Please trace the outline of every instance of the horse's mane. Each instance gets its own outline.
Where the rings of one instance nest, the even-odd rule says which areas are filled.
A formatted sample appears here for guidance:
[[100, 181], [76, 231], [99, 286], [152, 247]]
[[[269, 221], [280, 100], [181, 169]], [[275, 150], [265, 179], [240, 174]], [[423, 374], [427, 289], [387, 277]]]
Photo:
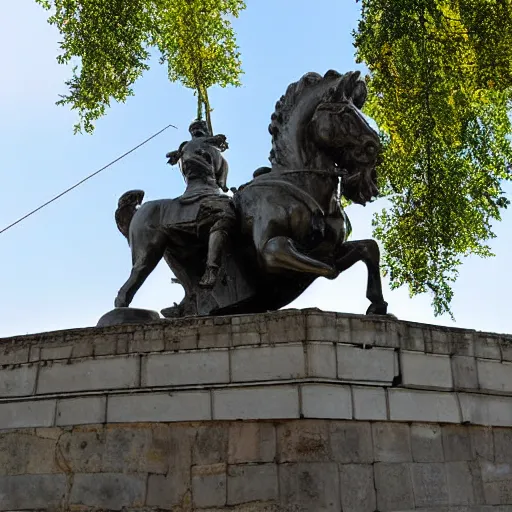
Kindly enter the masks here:
[[336, 95], [343, 95], [347, 100], [351, 100], [357, 108], [362, 108], [367, 96], [367, 88], [365, 82], [359, 78], [361, 72], [350, 72], [343, 75], [334, 70], [330, 70], [323, 76], [314, 72], [307, 73], [300, 78], [300, 80], [289, 85], [284, 95], [277, 101], [274, 112], [271, 116], [271, 122], [269, 126], [269, 132], [272, 136], [272, 149], [269, 158], [272, 164], [276, 163], [276, 150], [279, 150], [281, 136], [284, 128], [288, 123], [297, 104], [298, 104], [304, 93], [314, 88], [318, 88], [318, 99], [319, 103], [327, 94], [326, 100], [330, 97], [335, 101]]

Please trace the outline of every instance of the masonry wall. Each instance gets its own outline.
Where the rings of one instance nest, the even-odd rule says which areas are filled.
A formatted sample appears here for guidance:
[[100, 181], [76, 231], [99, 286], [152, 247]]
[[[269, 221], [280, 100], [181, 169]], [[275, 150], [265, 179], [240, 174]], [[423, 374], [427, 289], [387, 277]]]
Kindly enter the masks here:
[[82, 329], [0, 340], [0, 510], [191, 510], [387, 512], [394, 511], [512, 512], [512, 342], [507, 336], [351, 315], [294, 310], [272, 314], [159, 322], [151, 325]]

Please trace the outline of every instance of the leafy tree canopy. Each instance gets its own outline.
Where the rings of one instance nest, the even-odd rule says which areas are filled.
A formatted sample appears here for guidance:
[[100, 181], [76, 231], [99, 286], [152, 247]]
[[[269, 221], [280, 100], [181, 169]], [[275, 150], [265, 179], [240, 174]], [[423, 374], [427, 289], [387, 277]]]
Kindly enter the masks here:
[[236, 17], [245, 6], [243, 0], [35, 0], [52, 13], [48, 21], [57, 27], [63, 37], [59, 62], [63, 64], [73, 63], [73, 76], [66, 84], [69, 90], [58, 103], [68, 104], [79, 113], [79, 121], [74, 130], [92, 133], [94, 121], [104, 115], [112, 100], [123, 102], [133, 94], [132, 85], [147, 70], [151, 50], [159, 49], [162, 63], [167, 63], [169, 80], [181, 82], [185, 87], [193, 89], [198, 98], [198, 119], [205, 115], [211, 129], [210, 108], [207, 89], [214, 85], [238, 85], [241, 72], [240, 58], [229, 16]]
[[509, 204], [502, 187], [505, 180], [511, 180], [512, 151], [509, 137], [512, 131], [509, 113], [512, 95], [512, 0], [362, 0], [362, 18], [354, 37], [358, 59], [367, 65], [371, 74], [368, 80], [370, 91], [366, 112], [381, 128], [385, 148], [380, 167], [381, 189], [387, 196], [392, 206], [374, 217], [374, 232], [385, 248], [384, 265], [394, 288], [408, 283], [411, 294], [432, 291], [435, 314], [450, 312], [451, 288], [462, 258], [471, 254], [487, 257], [491, 255], [488, 241], [494, 237], [492, 222], [500, 219], [500, 210]]

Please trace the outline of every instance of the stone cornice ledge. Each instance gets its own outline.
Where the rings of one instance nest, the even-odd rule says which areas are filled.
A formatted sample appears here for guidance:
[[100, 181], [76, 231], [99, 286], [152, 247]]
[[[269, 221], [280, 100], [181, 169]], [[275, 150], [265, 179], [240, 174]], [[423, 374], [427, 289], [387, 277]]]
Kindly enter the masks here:
[[82, 329], [19, 337], [0, 340], [0, 429], [110, 423], [203, 421], [210, 420], [319, 418], [409, 422], [464, 423], [494, 426], [512, 426], [512, 345], [510, 336], [492, 334], [371, 317], [321, 312], [317, 310], [287, 310], [269, 314], [163, 321], [148, 325]]

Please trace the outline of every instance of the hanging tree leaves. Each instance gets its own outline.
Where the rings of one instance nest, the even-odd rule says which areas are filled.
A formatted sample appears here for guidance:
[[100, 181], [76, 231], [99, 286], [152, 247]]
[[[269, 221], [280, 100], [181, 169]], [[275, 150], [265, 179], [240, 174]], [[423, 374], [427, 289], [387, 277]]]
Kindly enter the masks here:
[[384, 267], [394, 288], [407, 283], [412, 295], [432, 291], [435, 314], [450, 312], [452, 288], [462, 258], [471, 254], [492, 256], [487, 242], [494, 237], [492, 222], [500, 219], [500, 210], [510, 204], [503, 193], [503, 182], [511, 179], [512, 150], [509, 137], [512, 131], [509, 113], [512, 96], [512, 0], [362, 0], [362, 19], [354, 36], [358, 59], [367, 65], [371, 73], [368, 82], [370, 92], [366, 112], [381, 128], [385, 148], [379, 171], [382, 189], [392, 205], [374, 218], [374, 232], [385, 248]]
[[57, 27], [62, 35], [60, 63], [73, 65], [73, 76], [66, 84], [69, 90], [58, 103], [69, 106], [78, 111], [79, 121], [75, 128], [75, 132], [84, 130], [90, 134], [93, 130], [95, 121], [104, 115], [111, 101], [123, 102], [133, 94], [132, 84], [149, 68], [148, 61], [153, 50], [159, 50], [162, 63], [167, 63], [169, 79], [173, 82], [177, 81], [194, 91], [198, 99], [198, 118], [205, 116], [211, 129], [211, 109], [208, 96], [208, 89], [213, 86], [240, 85], [241, 65], [240, 58], [229, 16], [236, 17], [245, 6], [243, 0], [35, 0], [52, 13], [48, 21]]

